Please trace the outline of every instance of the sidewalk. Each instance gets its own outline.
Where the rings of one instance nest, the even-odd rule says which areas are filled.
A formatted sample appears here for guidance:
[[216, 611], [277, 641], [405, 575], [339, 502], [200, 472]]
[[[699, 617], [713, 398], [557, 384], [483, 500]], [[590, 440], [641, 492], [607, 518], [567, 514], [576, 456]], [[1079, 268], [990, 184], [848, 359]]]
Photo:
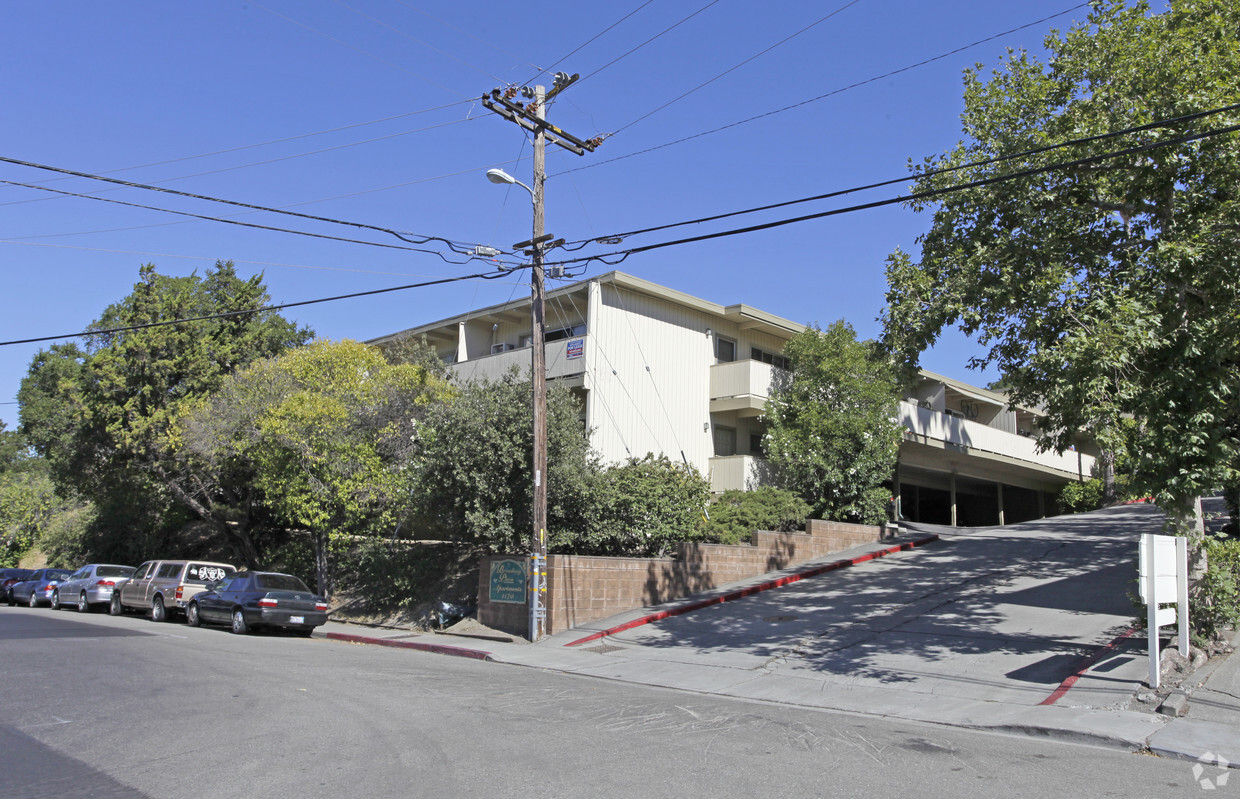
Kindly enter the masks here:
[[1214, 659], [1183, 683], [1189, 712], [1178, 719], [1155, 713], [1136, 699], [1146, 680], [1145, 637], [1125, 634], [1132, 615], [1124, 590], [1133, 575], [1137, 533], [1160, 522], [1156, 508], [1135, 507], [1002, 528], [919, 528], [899, 541], [907, 548], [866, 561], [889, 544], [862, 547], [662, 606], [628, 612], [546, 638], [536, 644], [482, 628], [477, 637], [373, 628], [330, 622], [319, 633], [331, 639], [385, 645], [703, 693], [979, 729], [1060, 738], [1170, 756], [1240, 764], [1240, 655]]

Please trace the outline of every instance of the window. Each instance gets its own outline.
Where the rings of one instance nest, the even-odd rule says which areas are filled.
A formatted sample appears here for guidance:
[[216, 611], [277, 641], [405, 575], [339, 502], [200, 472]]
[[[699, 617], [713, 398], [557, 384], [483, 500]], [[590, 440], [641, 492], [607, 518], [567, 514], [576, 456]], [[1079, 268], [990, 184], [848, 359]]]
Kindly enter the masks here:
[[777, 355], [755, 347], [751, 349], [751, 359], [757, 361], [769, 364], [786, 371], [790, 370], [789, 364], [787, 358], [781, 355]]
[[749, 437], [749, 450], [750, 454], [761, 456], [765, 456], [764, 445], [763, 441], [765, 437], [761, 434], [751, 433]]
[[181, 569], [181, 564], [175, 563], [169, 563], [161, 565], [156, 576], [159, 578], [167, 578], [174, 579], [178, 577]]
[[736, 359], [736, 342], [726, 338], [717, 336], [715, 340], [716, 344], [716, 357], [718, 363], [723, 363], [734, 362]]

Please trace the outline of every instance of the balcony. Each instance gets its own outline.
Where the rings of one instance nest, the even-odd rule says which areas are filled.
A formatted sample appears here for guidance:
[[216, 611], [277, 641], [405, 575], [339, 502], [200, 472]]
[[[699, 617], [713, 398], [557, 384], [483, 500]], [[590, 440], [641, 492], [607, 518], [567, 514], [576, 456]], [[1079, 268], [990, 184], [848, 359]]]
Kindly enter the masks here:
[[[497, 353], [489, 354], [454, 364], [452, 369], [459, 380], [484, 379], [494, 380], [501, 377], [514, 365], [518, 367], [523, 375], [528, 377], [531, 364], [531, 348], [526, 346]], [[578, 336], [544, 344], [548, 380], [585, 373], [587, 366], [585, 336]]]
[[764, 484], [764, 476], [767, 470], [765, 459], [747, 455], [727, 456], [709, 458], [709, 476], [712, 493], [718, 494], [728, 490], [748, 490]]
[[925, 444], [933, 441], [949, 449], [968, 454], [993, 455], [1024, 462], [1041, 468], [1073, 477], [1090, 475], [1094, 462], [1093, 456], [1073, 451], [1058, 454], [1052, 451], [1038, 453], [1035, 439], [1010, 433], [982, 424], [921, 407], [907, 401], [900, 401], [899, 418], [906, 431], [905, 441], [921, 439]]
[[741, 360], [733, 362], [714, 364], [710, 372], [710, 413], [738, 411], [741, 416], [755, 416], [761, 413], [769, 396], [773, 381], [788, 373], [769, 364], [752, 360]]

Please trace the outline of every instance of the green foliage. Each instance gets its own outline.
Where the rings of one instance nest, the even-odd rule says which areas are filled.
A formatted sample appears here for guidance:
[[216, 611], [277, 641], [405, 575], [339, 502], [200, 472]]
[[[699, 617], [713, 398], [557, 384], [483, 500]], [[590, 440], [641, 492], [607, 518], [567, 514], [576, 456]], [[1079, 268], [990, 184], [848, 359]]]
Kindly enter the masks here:
[[402, 609], [411, 610], [418, 604], [434, 598], [430, 592], [439, 586], [440, 578], [451, 571], [460, 555], [460, 545], [448, 543], [396, 542], [375, 538], [367, 538], [355, 542], [346, 556], [343, 569], [348, 575], [342, 582], [342, 589], [365, 598], [365, 603], [372, 608]]
[[[1134, 491], [1153, 495], [1174, 519], [1183, 519], [1196, 496], [1236, 480], [1240, 435], [1240, 254], [1236, 232], [1240, 227], [1240, 139], [1232, 132], [1078, 163], [913, 202], [914, 209], [934, 209], [933, 226], [921, 240], [921, 263], [898, 251], [889, 258], [885, 340], [898, 362], [912, 367], [945, 327], [957, 326], [989, 350], [973, 363], [998, 366], [1016, 403], [1045, 409], [1049, 424], [1041, 445], [1063, 452], [1076, 431], [1087, 431], [1103, 450], [1131, 458]], [[1235, 101], [1235, 76], [1240, 73], [1240, 5], [1212, 0], [1176, 0], [1165, 13], [1153, 14], [1146, 2], [1099, 1], [1085, 24], [1048, 38], [1045, 64], [1026, 52], [1011, 52], [987, 78], [977, 70], [965, 74], [964, 142], [923, 164], [917, 187], [922, 192], [1083, 159], [1240, 122], [1236, 112], [1001, 161], [1023, 151], [1229, 105]], [[946, 174], [927, 173], [970, 163], [984, 163]]]
[[766, 452], [779, 484], [805, 500], [817, 518], [878, 524], [884, 520], [888, 492], [882, 485], [894, 472], [901, 434], [896, 418], [899, 389], [893, 369], [868, 343], [858, 341], [852, 327], [840, 320], [824, 331], [812, 326], [789, 341], [784, 350], [792, 368], [790, 381], [773, 389], [765, 411], [767, 425]]
[[[532, 539], [532, 410], [530, 385], [515, 369], [498, 380], [473, 381], [462, 386], [452, 396], [431, 406], [416, 431], [417, 494], [432, 534], [437, 538], [478, 543], [495, 552], [528, 552]], [[547, 396], [548, 462], [548, 546], [558, 552], [582, 529], [597, 463], [580, 420], [580, 404], [569, 389], [552, 383]]]
[[47, 558], [48, 566], [74, 569], [93, 560], [115, 560], [107, 557], [98, 557], [99, 550], [92, 547], [92, 530], [97, 526], [97, 515], [95, 507], [90, 504], [77, 504], [64, 509], [50, 517], [40, 535], [39, 548]]
[[389, 365], [377, 350], [355, 341], [317, 341], [278, 357], [255, 362], [225, 380], [220, 390], [188, 412], [176, 431], [188, 472], [200, 476], [204, 502], [226, 485], [246, 487], [279, 526], [310, 530], [314, 533], [319, 591], [330, 594], [332, 563], [340, 541], [350, 535], [389, 531], [409, 514], [413, 472], [406, 467], [413, 427], [433, 398], [446, 395], [447, 387], [414, 365]]
[[810, 506], [793, 492], [769, 486], [764, 486], [752, 491], [729, 490], [720, 495], [709, 507], [709, 520], [703, 520], [699, 526], [703, 539], [726, 544], [748, 543], [753, 531], [789, 532], [803, 530], [811, 511]]
[[253, 547], [245, 535], [246, 498], [233, 496], [232, 514], [217, 513], [189, 496], [198, 476], [175, 469], [173, 429], [186, 407], [220, 388], [226, 376], [251, 360], [272, 356], [306, 340], [309, 334], [270, 310], [146, 328], [153, 322], [210, 316], [260, 308], [270, 300], [260, 277], [241, 280], [230, 263], [221, 262], [201, 276], [171, 277], [158, 274], [153, 265], [143, 266], [132, 293], [104, 310], [84, 348], [58, 344], [36, 355], [19, 392], [23, 433], [48, 464], [51, 476], [61, 494], [80, 496], [95, 503], [100, 525], [137, 534], [127, 523], [141, 517], [175, 524], [181, 520], [171, 507], [177, 502], [215, 524], [222, 537], [231, 537], [244, 561], [254, 561]]
[[641, 459], [631, 458], [625, 464], [610, 466], [596, 476], [590, 517], [585, 535], [570, 543], [563, 549], [575, 553], [638, 557], [667, 555], [681, 542], [699, 538], [698, 524], [709, 498], [709, 484], [695, 469], [662, 456], [648, 455]]
[[1103, 507], [1103, 500], [1104, 486], [1102, 480], [1096, 477], [1085, 481], [1073, 482], [1069, 483], [1063, 487], [1056, 501], [1060, 513], [1078, 513], [1091, 511]]
[[1194, 637], [1199, 645], [1206, 644], [1223, 639], [1227, 627], [1240, 624], [1240, 539], [1230, 538], [1205, 538], [1202, 543], [1206, 551], [1209, 569], [1192, 587], [1190, 620]]

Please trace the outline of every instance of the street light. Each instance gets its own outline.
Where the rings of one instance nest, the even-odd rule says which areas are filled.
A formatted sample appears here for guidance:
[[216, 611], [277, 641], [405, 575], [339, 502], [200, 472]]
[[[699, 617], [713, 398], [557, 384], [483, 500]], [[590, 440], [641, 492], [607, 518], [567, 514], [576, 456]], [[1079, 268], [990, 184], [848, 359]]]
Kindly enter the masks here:
[[533, 190], [528, 186], [507, 173], [503, 170], [497, 168], [486, 171], [486, 177], [493, 183], [503, 185], [519, 185], [530, 193], [532, 200], [534, 196]]
[[[534, 183], [538, 191], [524, 184], [501, 169], [491, 169], [486, 172], [487, 180], [500, 185], [519, 185], [530, 194], [533, 205], [533, 220], [532, 235], [529, 241], [514, 245], [514, 249], [523, 250], [531, 257], [531, 305], [532, 341], [531, 370], [533, 426], [533, 537], [530, 567], [529, 606], [529, 639], [536, 642], [546, 630], [546, 595], [547, 451], [545, 339], [543, 246], [550, 236], [544, 235], [543, 183], [545, 176], [543, 153], [544, 132], [540, 129], [535, 136]], [[539, 109], [543, 104], [543, 90], [541, 86], [537, 88]]]

